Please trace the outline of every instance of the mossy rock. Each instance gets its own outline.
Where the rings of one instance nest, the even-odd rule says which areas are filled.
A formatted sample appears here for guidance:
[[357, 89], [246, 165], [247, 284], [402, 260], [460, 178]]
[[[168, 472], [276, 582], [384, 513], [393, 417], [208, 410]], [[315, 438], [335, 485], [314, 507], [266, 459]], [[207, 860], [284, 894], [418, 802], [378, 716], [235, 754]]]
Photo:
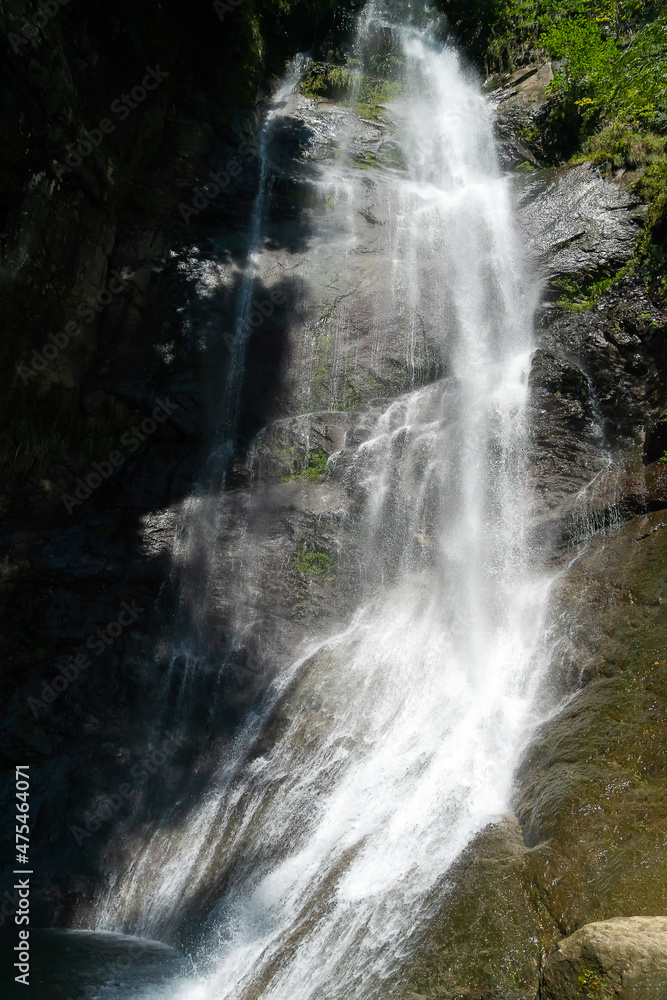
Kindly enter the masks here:
[[486, 829], [471, 843], [447, 876], [446, 883], [433, 901], [435, 915], [422, 942], [405, 972], [404, 997], [416, 995], [435, 1000], [490, 997], [506, 1000], [532, 1000], [536, 994], [540, 956], [540, 929], [539, 916], [525, 880], [526, 849], [516, 820], [511, 816]]
[[667, 834], [667, 635], [665, 563], [667, 559], [667, 532], [661, 512], [633, 520], [613, 536], [598, 537], [562, 581], [559, 596], [571, 633], [570, 670], [578, 670], [585, 685], [557, 717], [546, 723], [522, 766], [517, 807], [527, 841], [535, 846], [527, 858], [531, 878], [561, 934], [569, 934], [586, 923], [623, 915], [648, 915], [667, 912], [667, 863], [663, 847]]

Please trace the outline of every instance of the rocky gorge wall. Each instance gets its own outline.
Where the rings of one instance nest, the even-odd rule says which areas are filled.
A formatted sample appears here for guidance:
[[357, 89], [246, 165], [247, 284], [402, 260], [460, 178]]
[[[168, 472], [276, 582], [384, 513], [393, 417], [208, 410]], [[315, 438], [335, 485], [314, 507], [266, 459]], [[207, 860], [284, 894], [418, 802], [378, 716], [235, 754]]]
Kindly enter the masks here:
[[[33, 837], [42, 888], [34, 910], [44, 925], [64, 925], [108, 872], [128, 814], [124, 804], [106, 812], [103, 804], [131, 775], [144, 802], [146, 830], [166, 793], [184, 810], [185, 792], [214, 773], [220, 748], [267, 681], [266, 648], [278, 659], [300, 633], [330, 629], [354, 605], [355, 536], [348, 526], [357, 501], [345, 465], [368, 429], [375, 404], [440, 377], [437, 333], [426, 321], [407, 365], [400, 326], [388, 317], [380, 341], [364, 301], [380, 294], [378, 263], [385, 220], [374, 195], [373, 172], [396, 166], [390, 113], [358, 118], [351, 145], [368, 172], [368, 199], [359, 221], [367, 236], [353, 266], [339, 263], [335, 248], [314, 282], [308, 252], [316, 222], [326, 233], [328, 208], [313, 198], [308, 182], [312, 165], [337, 156], [331, 123], [339, 111], [335, 101], [299, 96], [287, 127], [273, 140], [280, 169], [270, 207], [271, 237], [261, 258], [255, 299], [274, 306], [249, 342], [238, 451], [213, 557], [222, 570], [207, 618], [211, 633], [211, 669], [198, 683], [188, 724], [165, 728], [166, 761], [151, 775], [147, 731], [171, 652], [173, 566], [178, 554], [175, 513], [192, 484], [228, 351], [214, 334], [232, 324], [257, 162], [238, 148], [253, 129], [211, 102], [229, 77], [212, 55], [219, 81], [195, 80], [181, 109], [168, 79], [149, 97], [152, 120], [124, 139], [133, 156], [130, 181], [102, 184], [114, 165], [92, 153], [62, 187], [35, 170], [23, 203], [7, 205], [5, 378], [10, 422], [37, 418], [37, 426], [101, 441], [77, 462], [65, 450], [24, 486], [11, 479], [4, 526], [3, 609], [7, 639], [1, 687], [9, 718], [3, 752], [9, 771], [19, 757], [32, 766], [39, 805]], [[563, 280], [584, 285], [629, 263], [642, 226], [642, 206], [623, 183], [610, 184], [585, 166], [516, 172], [516, 205], [534, 263], [546, 282], [531, 375], [532, 474], [538, 502], [533, 530], [537, 543], [550, 546], [562, 574], [553, 596], [553, 619], [559, 638], [551, 699], [568, 703], [538, 731], [518, 776], [515, 813], [474, 841], [452, 874], [437, 920], [399, 985], [405, 997], [535, 996], [542, 967], [559, 940], [593, 921], [666, 914], [664, 793], [666, 682], [664, 599], [666, 465], [660, 462], [666, 396], [665, 311], [646, 285], [630, 272], [585, 310], [571, 311], [558, 303]], [[530, 67], [496, 94], [499, 136], [508, 168], [524, 165], [527, 155], [516, 135], [516, 117], [539, 103], [548, 67]], [[86, 299], [108, 289], [115, 298], [25, 386], [17, 369]], [[224, 683], [224, 724], [211, 734], [206, 711], [216, 685], [215, 656], [232, 644], [230, 623], [239, 607], [265, 630], [252, 636]], [[118, 472], [67, 509], [60, 494], [76, 497], [77, 479], [119, 452]], [[221, 195], [191, 216], [199, 178], [243, 164]], [[88, 71], [109, 91], [76, 120], [97, 123], [109, 97], [129, 85], [90, 60]], [[132, 71], [145, 75], [153, 22], [141, 32]], [[58, 36], [49, 54], [67, 81], [73, 59]], [[53, 681], [80, 653], [90, 661], [60, 691]], [[603, 968], [597, 978], [583, 995], [604, 996]], [[23, 163], [19, 156], [6, 188], [14, 191]], [[48, 155], [72, 134], [62, 126]], [[57, 108], [71, 107], [49, 81]], [[545, 983], [544, 997], [570, 995]], [[304, 274], [319, 294], [304, 297]], [[30, 63], [48, 55], [44, 39]], [[45, 268], [53, 289], [41, 292]]]

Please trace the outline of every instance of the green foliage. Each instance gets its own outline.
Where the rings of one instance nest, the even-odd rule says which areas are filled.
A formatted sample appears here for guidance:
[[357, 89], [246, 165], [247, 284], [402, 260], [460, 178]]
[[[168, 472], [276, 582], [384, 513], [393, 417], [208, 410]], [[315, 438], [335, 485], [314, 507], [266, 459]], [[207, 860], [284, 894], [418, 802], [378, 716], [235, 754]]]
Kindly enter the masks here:
[[363, 81], [354, 109], [359, 116], [375, 120], [383, 120], [383, 105], [399, 96], [403, 84], [398, 80], [386, 80], [366, 77]]
[[[608, 132], [593, 150], [598, 162], [609, 162], [613, 169], [651, 162], [652, 147], [645, 151], [642, 134], [667, 135], [667, 12], [664, 0], [481, 0], [438, 0], [452, 28], [475, 59], [489, 71], [512, 71], [528, 61], [543, 58], [546, 51], [558, 63], [551, 89], [551, 101], [539, 131], [547, 136], [541, 153], [550, 161], [566, 158], [599, 133]], [[609, 159], [604, 157], [610, 144]]]
[[321, 478], [326, 474], [328, 457], [327, 453], [322, 450], [310, 452], [309, 461], [304, 474], [306, 478], [313, 479], [317, 479]]
[[321, 479], [326, 475], [328, 456], [326, 452], [321, 450], [310, 451], [307, 465], [303, 466], [302, 462], [296, 461], [294, 464], [292, 473], [281, 477], [282, 482], [292, 481], [296, 479]]
[[584, 143], [582, 152], [573, 156], [573, 162], [587, 161], [603, 166], [609, 166], [613, 172], [622, 169], [633, 169], [663, 160], [665, 152], [665, 137], [649, 132], [644, 133], [630, 127], [625, 121], [620, 120], [609, 123]]
[[656, 288], [663, 300], [667, 300], [667, 277], [665, 273], [665, 262], [667, 258], [667, 162], [663, 161], [650, 166], [634, 185], [635, 192], [649, 204], [643, 235], [638, 248], [637, 256], [647, 278]]
[[600, 112], [601, 93], [618, 51], [615, 41], [601, 34], [599, 22], [581, 15], [574, 17], [563, 17], [552, 22], [541, 36], [540, 41], [549, 52], [562, 62], [562, 66], [556, 73], [551, 87], [552, 91], [561, 95], [565, 101], [580, 108], [583, 124]]
[[306, 575], [314, 575], [328, 580], [332, 579], [331, 575], [332, 563], [331, 557], [323, 551], [311, 551], [304, 543], [297, 550], [294, 557], [294, 565], [299, 572]]
[[553, 4], [544, 21], [540, 41], [549, 54], [561, 62], [550, 88], [552, 100], [548, 113], [552, 130], [555, 134], [554, 154], [569, 155], [573, 146], [582, 146], [599, 163], [607, 163], [613, 169], [634, 168], [651, 161], [659, 144], [658, 135], [667, 133], [667, 17], [662, 9], [652, 22], [647, 19], [657, 5], [651, 3], [616, 0], [561, 0]]
[[607, 978], [602, 978], [600, 974], [590, 969], [582, 968], [580, 974], [577, 979], [580, 995], [591, 1000], [611, 1000], [614, 994]]
[[313, 63], [308, 73], [301, 82], [300, 89], [305, 96], [312, 98], [327, 98], [338, 99], [343, 98], [351, 92], [354, 84], [353, 76], [349, 69], [324, 63]]
[[557, 303], [559, 307], [571, 312], [577, 312], [591, 309], [602, 295], [616, 282], [628, 272], [632, 266], [632, 262], [613, 274], [604, 276], [596, 280], [588, 279], [581, 282], [576, 282], [566, 279], [555, 280], [554, 285], [562, 290], [562, 294]]
[[307, 97], [342, 100], [353, 97], [355, 112], [361, 116], [380, 121], [383, 116], [382, 104], [396, 97], [400, 92], [402, 84], [399, 78], [403, 65], [403, 59], [393, 55], [375, 55], [370, 58], [368, 66], [362, 72], [356, 59], [350, 59], [345, 67], [324, 63], [314, 63], [300, 85], [301, 92]]

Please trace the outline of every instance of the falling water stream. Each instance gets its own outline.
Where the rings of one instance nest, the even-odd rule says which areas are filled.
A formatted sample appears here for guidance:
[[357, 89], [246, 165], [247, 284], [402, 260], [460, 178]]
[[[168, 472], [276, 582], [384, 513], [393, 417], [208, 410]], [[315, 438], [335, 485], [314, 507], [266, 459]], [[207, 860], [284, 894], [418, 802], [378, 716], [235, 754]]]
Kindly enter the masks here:
[[[415, 946], [450, 867], [474, 835], [510, 809], [513, 773], [534, 723], [536, 694], [546, 666], [543, 637], [549, 579], [539, 571], [525, 541], [531, 501], [525, 485], [526, 431], [524, 417], [536, 290], [527, 273], [514, 224], [509, 180], [498, 169], [490, 111], [455, 50], [434, 40], [427, 29], [387, 22], [370, 6], [361, 17], [357, 52], [363, 53], [388, 31], [402, 69], [402, 90], [391, 105], [401, 169], [378, 175], [375, 182], [386, 220], [383, 231], [387, 293], [377, 301], [374, 320], [381, 338], [383, 317], [398, 317], [404, 331], [406, 367], [415, 369], [418, 328], [426, 312], [438, 337], [442, 377], [372, 409], [364, 440], [330, 459], [330, 467], [365, 496], [359, 527], [365, 577], [360, 605], [340, 630], [295, 652], [293, 663], [278, 672], [260, 710], [249, 717], [222, 776], [184, 820], [162, 826], [119, 874], [100, 911], [99, 925], [162, 937], [174, 912], [197, 901], [209, 881], [224, 872], [224, 884], [203, 928], [195, 973], [158, 993], [181, 1000], [328, 1000], [375, 997]], [[311, 253], [354, 253], [358, 240], [355, 206], [364, 193], [364, 172], [344, 158], [321, 169], [313, 184], [347, 202], [349, 227], [336, 245], [315, 239]], [[260, 195], [253, 222], [253, 241], [260, 246], [264, 194]], [[253, 247], [240, 307], [247, 310], [252, 292]], [[287, 82], [269, 116], [280, 115], [294, 81]], [[240, 343], [229, 379], [239, 379], [244, 353]], [[218, 448], [228, 449], [230, 418]], [[262, 163], [262, 191], [268, 179]]]

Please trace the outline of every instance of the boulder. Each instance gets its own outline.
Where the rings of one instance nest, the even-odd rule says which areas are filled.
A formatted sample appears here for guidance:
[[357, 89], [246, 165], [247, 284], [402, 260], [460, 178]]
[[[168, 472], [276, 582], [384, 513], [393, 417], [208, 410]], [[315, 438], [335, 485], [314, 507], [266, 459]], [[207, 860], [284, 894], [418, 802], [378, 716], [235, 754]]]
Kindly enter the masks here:
[[620, 997], [624, 1000], [664, 1000], [667, 996], [667, 917], [618, 917], [613, 919], [587, 924], [558, 944], [545, 969], [540, 983], [539, 1000], [568, 1000], [572, 998], [587, 997], [603, 1000]]

